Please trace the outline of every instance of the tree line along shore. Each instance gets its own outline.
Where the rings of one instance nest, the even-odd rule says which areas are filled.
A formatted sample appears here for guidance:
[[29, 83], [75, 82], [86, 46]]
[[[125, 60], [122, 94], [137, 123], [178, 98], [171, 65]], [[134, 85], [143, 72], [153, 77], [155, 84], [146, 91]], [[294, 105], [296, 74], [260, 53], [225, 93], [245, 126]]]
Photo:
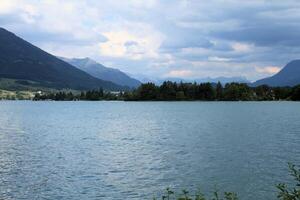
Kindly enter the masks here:
[[63, 91], [43, 93], [36, 93], [33, 100], [46, 100], [65, 101], [88, 100], [94, 101], [105, 100], [141, 101], [276, 101], [283, 100], [300, 101], [300, 85], [292, 87], [270, 87], [266, 85], [256, 86], [258, 87], [252, 87], [244, 83], [228, 83], [223, 86], [220, 82], [215, 84], [211, 83], [178, 83], [169, 81], [165, 81], [162, 85], [158, 86], [153, 83], [149, 83], [141, 84], [137, 89], [130, 91], [109, 92], [102, 89], [78, 92], [63, 92]]

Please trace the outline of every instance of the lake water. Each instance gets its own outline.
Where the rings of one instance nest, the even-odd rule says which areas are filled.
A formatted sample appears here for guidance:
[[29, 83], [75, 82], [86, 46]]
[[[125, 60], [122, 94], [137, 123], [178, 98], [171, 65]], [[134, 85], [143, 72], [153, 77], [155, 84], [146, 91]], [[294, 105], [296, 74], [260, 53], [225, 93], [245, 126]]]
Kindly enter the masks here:
[[19, 101], [0, 101], [0, 199], [10, 200], [21, 199], [31, 200], [36, 199], [86, 200], [91, 199], [150, 199], [168, 187], [174, 188], [178, 191], [185, 189], [192, 191], [200, 187], [205, 193], [209, 193], [217, 186], [220, 190], [236, 191], [242, 200], [258, 199], [263, 200], [276, 198], [275, 184], [292, 180], [288, 177], [287, 162], [300, 165], [300, 103], [292, 102], [41, 102]]

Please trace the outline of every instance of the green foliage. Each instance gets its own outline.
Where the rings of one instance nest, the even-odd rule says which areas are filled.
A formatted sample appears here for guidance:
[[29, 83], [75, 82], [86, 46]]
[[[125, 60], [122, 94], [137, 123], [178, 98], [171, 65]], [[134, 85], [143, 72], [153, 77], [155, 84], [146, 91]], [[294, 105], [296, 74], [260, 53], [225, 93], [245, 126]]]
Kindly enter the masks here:
[[155, 100], [164, 101], [187, 100], [216, 101], [261, 101], [284, 100], [300, 100], [300, 86], [292, 88], [288, 87], [277, 87], [273, 88], [266, 85], [255, 87], [251, 87], [244, 83], [227, 83], [224, 88], [220, 82], [216, 84], [208, 83], [179, 83], [166, 81], [160, 86], [156, 86], [155, 84], [151, 83], [142, 84], [138, 89], [131, 92], [127, 92], [124, 96], [124, 100], [146, 100], [157, 101]]
[[263, 100], [261, 101], [269, 100], [273, 100], [275, 97], [275, 95], [270, 87], [266, 85], [262, 85], [260, 86], [259, 86], [255, 88], [254, 89], [255, 94], [257, 98], [257, 100]]
[[231, 101], [248, 101], [253, 99], [253, 93], [248, 85], [243, 83], [229, 83], [225, 85], [224, 94], [224, 100]]
[[149, 100], [156, 100], [158, 96], [158, 88], [154, 85], [156, 84], [150, 83], [145, 83], [147, 84], [143, 84], [138, 88], [137, 93], [137, 98], [135, 99], [140, 100], [144, 100], [142, 101]]
[[216, 101], [262, 101], [285, 100], [300, 100], [300, 85], [293, 88], [289, 87], [270, 87], [266, 85], [255, 87], [251, 87], [244, 83], [227, 83], [224, 88], [221, 83], [214, 84], [208, 83], [202, 83], [198, 84], [194, 83], [178, 83], [167, 81], [160, 86], [157, 86], [152, 83], [142, 84], [136, 91], [128, 92], [126, 96], [124, 96], [124, 100], [146, 100], [157, 101], [155, 100], [164, 101], [187, 100]]
[[292, 94], [293, 90], [292, 88], [288, 87], [275, 87], [274, 89], [273, 87], [273, 92], [276, 100], [284, 100], [289, 99]]
[[[196, 192], [195, 195], [191, 195], [187, 190], [182, 190], [182, 194], [176, 195], [174, 191], [173, 191], [169, 188], [168, 187], [160, 199], [165, 200], [238, 200], [238, 197], [236, 193], [231, 192], [227, 192], [221, 193], [216, 189], [215, 190], [212, 194], [211, 198], [207, 197], [200, 191]], [[295, 183], [295, 185], [293, 188], [289, 188], [286, 184], [281, 183], [276, 186], [279, 191], [277, 197], [278, 199], [283, 200], [300, 200], [300, 170], [298, 167], [297, 169], [295, 165], [288, 163], [290, 174], [294, 179]], [[153, 198], [153, 200], [158, 200], [155, 198]]]
[[[162, 196], [161, 199], [164, 200], [238, 200], [238, 198], [236, 194], [232, 192], [224, 192], [223, 195], [219, 193], [220, 192], [216, 189], [213, 193], [211, 198], [206, 197], [199, 189], [194, 195], [192, 195], [188, 192], [190, 191], [185, 190], [181, 190], [183, 191], [178, 195], [173, 191], [169, 188], [167, 188], [165, 192]], [[158, 200], [155, 198], [153, 198], [153, 200]]]
[[91, 101], [103, 100], [104, 98], [104, 94], [103, 89], [101, 89], [97, 90], [88, 91], [84, 94], [85, 93], [81, 93], [80, 97], [81, 97], [85, 100], [93, 100]]
[[278, 199], [285, 200], [300, 200], [300, 169], [297, 169], [296, 166], [290, 163], [289, 164], [289, 168], [291, 176], [294, 178], [296, 184], [291, 190], [286, 184], [282, 183], [281, 183], [276, 186], [279, 191], [278, 196], [277, 194]]
[[202, 83], [198, 85], [196, 85], [196, 94], [195, 99], [200, 100], [206, 100], [210, 101], [215, 99], [215, 90], [212, 86], [211, 83]]
[[90, 100], [94, 101], [103, 100], [114, 100], [137, 101], [183, 101], [181, 100], [192, 101], [198, 100], [201, 101], [263, 101], [286, 100], [300, 101], [300, 85], [292, 88], [290, 87], [270, 87], [266, 85], [255, 87], [250, 87], [244, 83], [228, 83], [223, 87], [221, 83], [214, 84], [208, 83], [178, 83], [169, 81], [165, 81], [161, 86], [157, 86], [153, 83], [149, 83], [143, 84], [135, 90], [131, 91], [119, 92], [118, 94], [110, 92], [104, 92], [103, 89], [87, 91], [79, 94], [68, 93], [61, 91], [55, 94], [51, 93], [43, 94], [44, 95], [37, 94], [33, 100], [47, 100], [47, 99], [60, 101], [69, 100]]
[[170, 81], [165, 81], [159, 88], [159, 93], [158, 95], [160, 100], [176, 100], [177, 86], [177, 85], [174, 81], [174, 83]]
[[179, 101], [181, 100], [185, 100], [186, 98], [186, 97], [183, 91], [177, 91], [176, 94], [176, 100], [180, 100]]
[[16, 79], [0, 78], [0, 89], [4, 90], [13, 91], [36, 91], [45, 89], [47, 88], [42, 87], [40, 83], [33, 81], [26, 80]]
[[223, 98], [223, 87], [221, 83], [219, 81], [216, 86], [216, 100], [222, 100]]
[[123, 98], [123, 94], [122, 92], [118, 93], [118, 92], [114, 94], [110, 92], [104, 92], [103, 89], [98, 89], [100, 90], [94, 90], [83, 92], [82, 92], [79, 94], [74, 94], [70, 91], [71, 92], [66, 92], [62, 91], [55, 93], [46, 93], [44, 94], [36, 93], [34, 98], [32, 99], [37, 101], [40, 100], [48, 100], [63, 101], [67, 101], [86, 100], [92, 101], [107, 100], [120, 100]]
[[299, 101], [300, 99], [300, 85], [299, 85], [295, 87], [294, 86], [293, 91], [291, 97], [291, 99], [295, 101]]
[[231, 192], [225, 192], [224, 195], [225, 200], [238, 200], [238, 198], [236, 194]]

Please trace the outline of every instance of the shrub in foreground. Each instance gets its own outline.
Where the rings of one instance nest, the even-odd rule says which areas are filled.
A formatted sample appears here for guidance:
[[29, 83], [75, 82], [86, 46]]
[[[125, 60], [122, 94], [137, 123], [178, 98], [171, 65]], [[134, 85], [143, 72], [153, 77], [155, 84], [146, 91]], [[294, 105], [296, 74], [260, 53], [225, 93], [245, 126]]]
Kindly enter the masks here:
[[[186, 190], [184, 190], [178, 195], [176, 195], [174, 191], [173, 191], [169, 188], [167, 188], [163, 196], [158, 199], [167, 200], [238, 200], [238, 197], [236, 193], [232, 192], [224, 192], [223, 194], [216, 190], [213, 193], [211, 198], [206, 197], [201, 191], [196, 192], [196, 194], [192, 195]], [[280, 200], [300, 200], [300, 170], [298, 167], [297, 169], [295, 165], [288, 163], [290, 174], [293, 178], [295, 182], [294, 186], [290, 188], [290, 187], [283, 183], [276, 185], [276, 187], [278, 190], [277, 198]], [[157, 198], [153, 198], [153, 200], [158, 200]]]

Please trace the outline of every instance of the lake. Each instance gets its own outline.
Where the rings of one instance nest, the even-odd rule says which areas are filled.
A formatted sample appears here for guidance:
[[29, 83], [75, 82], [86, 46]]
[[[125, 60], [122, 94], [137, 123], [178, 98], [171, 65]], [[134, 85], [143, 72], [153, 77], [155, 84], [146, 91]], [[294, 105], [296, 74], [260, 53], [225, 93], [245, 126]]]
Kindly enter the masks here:
[[287, 161], [300, 165], [300, 103], [294, 102], [42, 102], [20, 101], [0, 101], [0, 199], [10, 200], [21, 199], [31, 200], [36, 199], [86, 200], [91, 199], [152, 199], [153, 195], [158, 195], [168, 186], [179, 192], [183, 189], [195, 190], [201, 188], [204, 193], [209, 193], [216, 187], [223, 191], [236, 191], [241, 200], [259, 200], [274, 199], [276, 195], [275, 184], [282, 182], [291, 182], [288, 173]]

